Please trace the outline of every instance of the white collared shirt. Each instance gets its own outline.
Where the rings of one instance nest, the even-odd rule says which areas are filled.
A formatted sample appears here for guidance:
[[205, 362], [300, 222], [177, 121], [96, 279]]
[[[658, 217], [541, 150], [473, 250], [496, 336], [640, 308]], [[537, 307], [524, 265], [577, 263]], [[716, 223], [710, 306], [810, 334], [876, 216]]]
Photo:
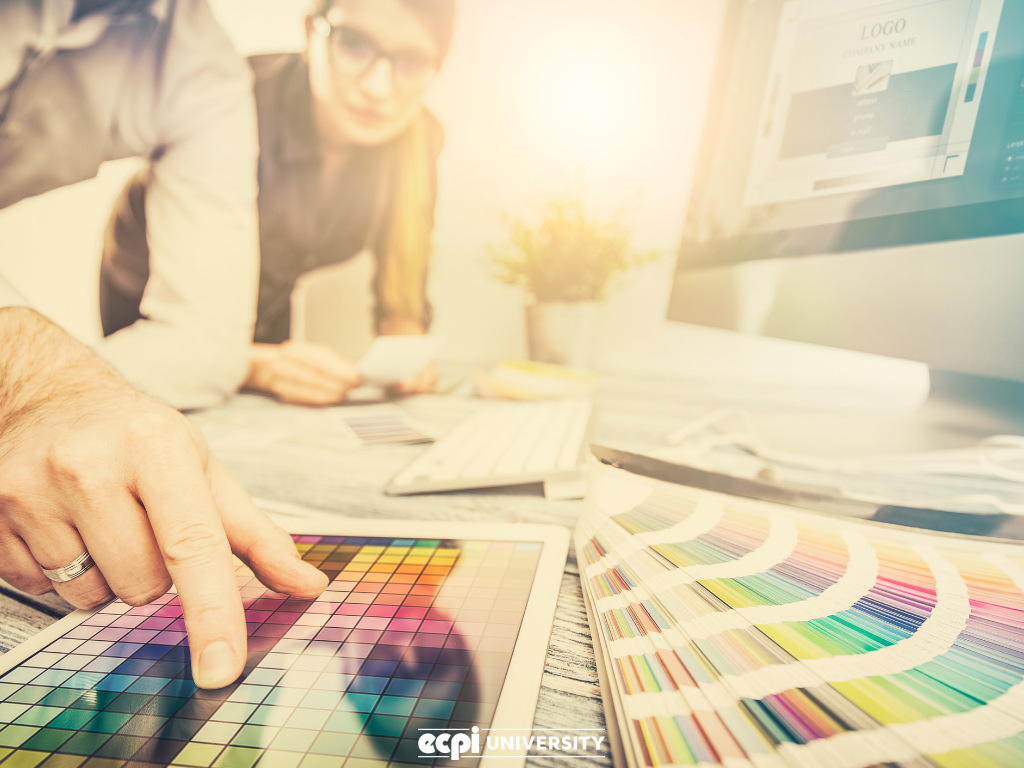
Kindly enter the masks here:
[[[0, 4], [0, 206], [94, 176], [101, 162], [135, 155], [151, 158], [146, 210], [151, 273], [142, 302], [143, 319], [105, 339], [96, 349], [137, 387], [181, 409], [215, 404], [234, 391], [246, 376], [255, 315], [258, 272], [256, 189], [257, 138], [250, 69], [234, 50], [203, 0], [158, 0], [141, 9], [93, 13], [73, 22], [74, 0], [3, 0]], [[0, 274], [0, 306], [26, 306], [26, 302]]]

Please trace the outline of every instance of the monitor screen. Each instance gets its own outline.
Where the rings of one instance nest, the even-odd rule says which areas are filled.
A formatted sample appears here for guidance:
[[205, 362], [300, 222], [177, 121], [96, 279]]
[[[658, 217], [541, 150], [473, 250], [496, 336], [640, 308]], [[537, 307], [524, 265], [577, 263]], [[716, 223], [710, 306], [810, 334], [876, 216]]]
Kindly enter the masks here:
[[1024, 232], [1024, 3], [1000, 0], [905, 0], [885, 3], [845, 0], [729, 0], [680, 260], [680, 270], [754, 259], [857, 250]]

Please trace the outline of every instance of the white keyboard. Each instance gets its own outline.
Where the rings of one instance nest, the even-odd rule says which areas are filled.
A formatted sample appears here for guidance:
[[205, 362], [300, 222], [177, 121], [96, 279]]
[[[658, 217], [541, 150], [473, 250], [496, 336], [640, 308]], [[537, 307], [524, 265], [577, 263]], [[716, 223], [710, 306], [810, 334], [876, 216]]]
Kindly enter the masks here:
[[392, 479], [384, 492], [395, 495], [544, 482], [547, 496], [558, 498], [577, 498], [582, 496], [584, 459], [593, 408], [592, 401], [587, 399], [566, 399], [538, 402], [493, 403], [483, 406], [448, 432]]

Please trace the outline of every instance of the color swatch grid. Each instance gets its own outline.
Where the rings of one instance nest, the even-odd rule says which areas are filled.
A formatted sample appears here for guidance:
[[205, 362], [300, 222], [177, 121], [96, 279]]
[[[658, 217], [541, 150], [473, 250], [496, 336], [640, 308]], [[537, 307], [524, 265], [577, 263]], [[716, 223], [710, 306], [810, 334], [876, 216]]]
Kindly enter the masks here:
[[[0, 768], [115, 768], [177, 765], [183, 768], [374, 768], [433, 762], [418, 757], [418, 728], [485, 728], [491, 721], [527, 603], [543, 544], [532, 542], [462, 541], [295, 536], [301, 558], [316, 565], [332, 579], [327, 591], [313, 602], [267, 591], [241, 563], [236, 569], [247, 620], [250, 647], [244, 674], [237, 683], [216, 691], [200, 690], [192, 683], [182, 609], [173, 592], [142, 608], [115, 601], [0, 677]], [[476, 763], [463, 756], [458, 765]]]
[[634, 765], [870, 766], [881, 763], [952, 768], [1024, 764], [1024, 546], [967, 540], [859, 522], [647, 480], [613, 468], [600, 467], [575, 537], [585, 585], [626, 745]]
[[400, 407], [388, 404], [365, 406], [346, 406], [335, 410], [337, 417], [346, 430], [357, 440], [364, 445], [393, 444], [410, 444], [434, 441], [432, 437], [421, 427]]

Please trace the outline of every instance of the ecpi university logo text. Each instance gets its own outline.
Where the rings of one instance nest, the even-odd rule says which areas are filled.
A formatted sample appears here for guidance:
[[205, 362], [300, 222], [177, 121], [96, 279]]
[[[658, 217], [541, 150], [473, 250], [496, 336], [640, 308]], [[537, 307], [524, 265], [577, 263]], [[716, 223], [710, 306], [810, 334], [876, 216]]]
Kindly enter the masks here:
[[461, 756], [470, 755], [477, 756], [482, 753], [481, 747], [485, 745], [488, 753], [495, 753], [536, 749], [563, 752], [584, 753], [580, 755], [601, 756], [600, 748], [606, 737], [585, 735], [561, 735], [554, 732], [572, 729], [554, 729], [546, 735], [512, 736], [487, 735], [483, 741], [479, 727], [475, 726], [470, 730], [425, 732], [417, 739], [421, 757], [428, 758], [436, 757], [440, 754], [448, 755], [453, 760], [459, 760]]

